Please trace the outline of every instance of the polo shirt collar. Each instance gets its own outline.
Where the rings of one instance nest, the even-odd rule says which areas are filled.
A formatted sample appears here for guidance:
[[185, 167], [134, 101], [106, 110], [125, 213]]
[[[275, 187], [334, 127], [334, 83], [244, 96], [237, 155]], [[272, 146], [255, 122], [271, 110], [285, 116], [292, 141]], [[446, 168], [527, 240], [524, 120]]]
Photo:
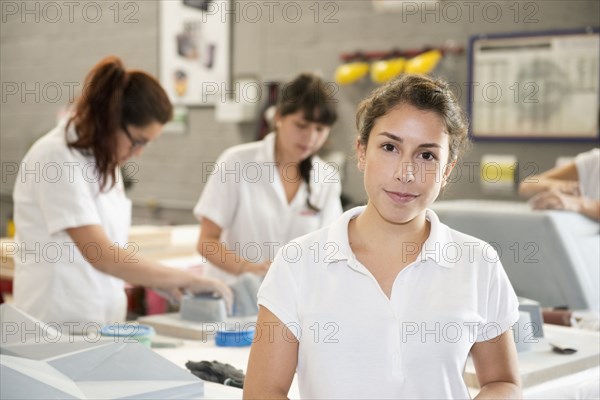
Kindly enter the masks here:
[[274, 132], [271, 132], [264, 137], [261, 144], [261, 148], [259, 152], [260, 156], [260, 160], [269, 163], [275, 163], [275, 146], [276, 136]]
[[[426, 219], [430, 221], [431, 228], [429, 236], [423, 246], [421, 253], [417, 256], [417, 260], [426, 261], [427, 259], [431, 260], [436, 264], [445, 268], [453, 268], [454, 264], [447, 261], [443, 255], [445, 249], [452, 241], [452, 236], [450, 228], [441, 222], [433, 210], [426, 208]], [[337, 220], [330, 225], [327, 237], [327, 243], [336, 243], [339, 247], [336, 253], [329, 259], [332, 261], [354, 260], [355, 257], [349, 244], [348, 231], [348, 226], [351, 219], [355, 218], [364, 212], [367, 206], [359, 206], [351, 209], [347, 211]]]
[[418, 255], [418, 259], [425, 261], [427, 258], [433, 261], [438, 265], [447, 268], [453, 268], [455, 264], [446, 260], [445, 254], [447, 249], [450, 244], [456, 245], [458, 244], [453, 242], [451, 230], [448, 226], [442, 223], [436, 213], [430, 209], [426, 209], [426, 217], [430, 222], [431, 229], [429, 236], [425, 242], [422, 249], [421, 254]]

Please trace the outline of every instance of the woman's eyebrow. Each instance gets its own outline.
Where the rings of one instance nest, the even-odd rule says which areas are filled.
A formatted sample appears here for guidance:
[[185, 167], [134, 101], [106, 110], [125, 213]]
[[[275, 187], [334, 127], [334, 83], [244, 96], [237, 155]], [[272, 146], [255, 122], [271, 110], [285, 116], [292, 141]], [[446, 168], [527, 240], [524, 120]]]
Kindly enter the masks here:
[[403, 139], [395, 135], [388, 132], [382, 132], [378, 134], [381, 135], [388, 137], [390, 139], [398, 142], [401, 143], [403, 142]]
[[[399, 143], [403, 143], [403, 139], [391, 133], [387, 132], [381, 132], [379, 134]], [[442, 148], [442, 146], [436, 143], [424, 143], [417, 146], [420, 148]]]

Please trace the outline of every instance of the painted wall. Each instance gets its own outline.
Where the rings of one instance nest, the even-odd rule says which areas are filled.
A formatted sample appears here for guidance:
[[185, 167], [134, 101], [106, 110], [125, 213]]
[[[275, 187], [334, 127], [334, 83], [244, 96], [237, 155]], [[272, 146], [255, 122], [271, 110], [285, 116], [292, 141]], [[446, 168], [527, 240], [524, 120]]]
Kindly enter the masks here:
[[[444, 1], [438, 10], [425, 5], [425, 10], [405, 9], [406, 13], [374, 11], [372, 2], [366, 0], [346, 1], [235, 2], [234, 15], [221, 10], [223, 18], [234, 20], [232, 44], [233, 77], [253, 77], [263, 82], [289, 79], [303, 71], [317, 71], [330, 81], [342, 52], [416, 48], [429, 45], [438, 46], [449, 39], [464, 47], [473, 34], [575, 28], [598, 24], [600, 2], [593, 0], [495, 2], [483, 1], [466, 2]], [[158, 74], [158, 1], [88, 2], [2, 2], [0, 70], [2, 86], [0, 125], [2, 180], [0, 185], [2, 228], [12, 207], [10, 196], [16, 175], [11, 172], [34, 141], [54, 126], [56, 114], [72, 97], [72, 89], [83, 80], [90, 67], [106, 54], [119, 55], [128, 67], [142, 69]], [[223, 150], [232, 145], [253, 140], [255, 132], [254, 124], [225, 124], [216, 122], [213, 107], [190, 108], [188, 132], [184, 135], [165, 135], [137, 161], [136, 183], [130, 195], [137, 206], [134, 215], [135, 222], [152, 222], [156, 216], [161, 223], [193, 222], [191, 210], [202, 190], [206, 176], [202, 172], [202, 163], [214, 161]], [[520, 163], [535, 162], [541, 170], [551, 167], [558, 156], [572, 156], [595, 145], [588, 143], [475, 143], [463, 162], [478, 162], [484, 153], [514, 154]], [[354, 116], [356, 105], [374, 86], [366, 81], [357, 85], [339, 88], [337, 95], [341, 117], [332, 134], [329, 149], [341, 150], [351, 158], [355, 133]], [[467, 81], [467, 56], [461, 55], [445, 58], [436, 73], [462, 86]], [[467, 168], [465, 174], [445, 194], [445, 198], [490, 198], [480, 190], [476, 176], [466, 175]], [[349, 158], [343, 192], [358, 202], [364, 201], [362, 178]], [[425, 2], [406, 2], [418, 7]], [[508, 194], [503, 198], [516, 199], [515, 195]], [[460, 100], [466, 104], [464, 92]]]

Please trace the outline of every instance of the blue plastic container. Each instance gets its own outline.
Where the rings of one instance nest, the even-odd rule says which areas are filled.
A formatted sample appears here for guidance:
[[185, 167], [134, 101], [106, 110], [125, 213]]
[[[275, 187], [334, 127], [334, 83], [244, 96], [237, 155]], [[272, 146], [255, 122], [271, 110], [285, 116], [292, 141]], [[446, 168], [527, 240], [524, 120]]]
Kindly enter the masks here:
[[155, 335], [155, 331], [153, 327], [144, 325], [134, 324], [114, 324], [112, 325], [105, 326], [100, 330], [101, 336], [122, 338], [128, 342], [136, 341], [141, 344], [150, 347], [152, 339]]
[[226, 329], [217, 331], [215, 337], [215, 342], [217, 346], [228, 347], [240, 347], [249, 346], [252, 344], [255, 334], [255, 327], [247, 327], [249, 328], [233, 329]]

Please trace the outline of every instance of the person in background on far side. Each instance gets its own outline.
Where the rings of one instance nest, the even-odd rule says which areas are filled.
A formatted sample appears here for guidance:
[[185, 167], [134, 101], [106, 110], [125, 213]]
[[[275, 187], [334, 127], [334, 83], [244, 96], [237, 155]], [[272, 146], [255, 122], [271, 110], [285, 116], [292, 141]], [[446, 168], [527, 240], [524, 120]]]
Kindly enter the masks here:
[[530, 198], [529, 202], [535, 210], [563, 210], [577, 212], [597, 221], [600, 221], [600, 149], [596, 148], [576, 156], [574, 161], [562, 166], [556, 167], [538, 175], [534, 175], [523, 180], [519, 186], [519, 192], [523, 197]]

